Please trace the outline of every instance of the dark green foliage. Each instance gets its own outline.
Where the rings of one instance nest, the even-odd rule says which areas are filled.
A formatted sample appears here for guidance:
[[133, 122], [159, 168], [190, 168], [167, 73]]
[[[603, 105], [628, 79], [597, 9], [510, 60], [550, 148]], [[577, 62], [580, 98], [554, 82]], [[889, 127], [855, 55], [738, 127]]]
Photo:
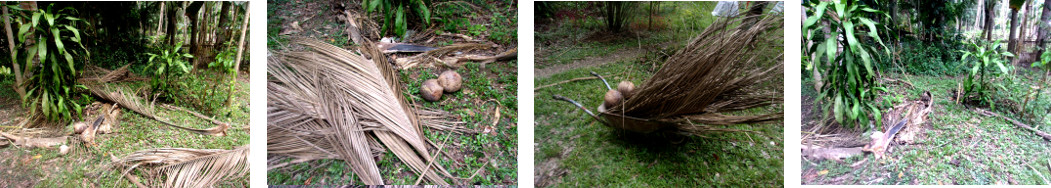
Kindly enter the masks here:
[[[965, 92], [965, 96], [972, 97], [976, 97], [988, 104], [995, 110], [995, 107], [990, 94], [991, 90], [991, 86], [989, 81], [996, 78], [1010, 73], [1008, 68], [1010, 65], [1005, 58], [1014, 56], [1000, 47], [1000, 41], [998, 40], [988, 43], [980, 41], [976, 41], [970, 44], [972, 48], [968, 51], [961, 51], [963, 54], [962, 60], [969, 63], [968, 77], [963, 86]], [[994, 82], [999, 88], [1007, 90], [1002, 86], [1003, 82]], [[987, 71], [987, 69], [995, 69], [999, 71]], [[1011, 78], [1006, 81], [1011, 81]], [[987, 74], [989, 78], [986, 78]]]
[[[916, 40], [904, 40], [899, 47], [893, 48], [898, 58], [896, 63], [889, 61], [885, 61], [880, 64], [879, 68], [883, 70], [898, 73], [900, 73], [903, 68], [906, 73], [916, 75], [932, 75], [936, 76], [940, 75], [953, 76], [965, 72], [962, 62], [959, 58], [963, 55], [960, 51], [964, 49], [965, 45], [954, 41], [949, 41], [945, 40], [936, 42], [924, 42]], [[892, 57], [882, 57], [888, 59]]]
[[413, 22], [408, 19], [415, 18], [419, 18], [425, 25], [430, 24], [431, 11], [428, 7], [430, 3], [425, 0], [369, 0], [364, 2], [367, 12], [373, 12], [377, 11], [381, 12], [384, 16], [382, 29], [382, 33], [393, 32], [397, 37], [402, 37], [408, 29], [408, 23], [421, 23], [419, 22]]
[[164, 48], [155, 54], [153, 53], [147, 53], [150, 57], [145, 71], [153, 77], [150, 82], [152, 93], [160, 95], [161, 99], [177, 100], [174, 90], [181, 84], [185, 84], [182, 81], [182, 75], [189, 72], [189, 63], [185, 58], [193, 58], [193, 56], [182, 51], [182, 42], [178, 42], [175, 46]]
[[[815, 70], [825, 78], [819, 80], [821, 86], [819, 98], [829, 101], [823, 107], [825, 116], [832, 115], [838, 123], [852, 128], [856, 123], [867, 126], [872, 119], [876, 125], [880, 125], [881, 114], [874, 101], [877, 91], [886, 91], [874, 80], [878, 72], [876, 64], [880, 62], [876, 53], [885, 52], [874, 45], [866, 45], [864, 41], [874, 41], [886, 49], [879, 36], [876, 22], [864, 15], [886, 15], [879, 11], [858, 3], [846, 1], [822, 2], [812, 1], [805, 4], [808, 17], [803, 24], [804, 46], [804, 54], [813, 54], [813, 57], [804, 56], [803, 62], [806, 68]], [[825, 33], [824, 28], [832, 28], [831, 33]], [[816, 41], [817, 38], [825, 38], [825, 41]], [[835, 20], [829, 14], [835, 15]], [[832, 37], [823, 37], [827, 35]]]
[[604, 6], [605, 22], [608, 30], [612, 32], [618, 32], [622, 31], [626, 27], [628, 23], [635, 15], [637, 7], [638, 2], [611, 1], [609, 2], [604, 2]]
[[[81, 105], [73, 101], [76, 88], [84, 88], [77, 84], [78, 66], [89, 55], [81, 42], [81, 31], [77, 28], [86, 23], [73, 16], [77, 10], [68, 7], [55, 11], [53, 4], [49, 4], [47, 8], [30, 11], [22, 10], [22, 14], [16, 14], [15, 22], [18, 27], [16, 36], [23, 51], [18, 53], [16, 58], [23, 67], [29, 67], [25, 74], [32, 74], [27, 84], [27, 92], [23, 99], [23, 104], [30, 106], [32, 112], [42, 112], [43, 116], [50, 120], [72, 120], [81, 110]], [[9, 9], [20, 10], [18, 6], [10, 5]], [[38, 60], [39, 67], [33, 64]]]

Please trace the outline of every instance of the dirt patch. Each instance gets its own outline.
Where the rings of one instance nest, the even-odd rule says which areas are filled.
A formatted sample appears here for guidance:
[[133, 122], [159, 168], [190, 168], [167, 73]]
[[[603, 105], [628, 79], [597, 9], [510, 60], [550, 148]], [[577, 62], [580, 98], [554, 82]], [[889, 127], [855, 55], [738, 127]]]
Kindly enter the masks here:
[[550, 77], [552, 75], [570, 70], [586, 67], [594, 67], [604, 65], [610, 63], [628, 59], [632, 59], [637, 57], [646, 51], [638, 48], [628, 48], [612, 53], [608, 56], [590, 57], [582, 60], [567, 64], [562, 64], [550, 66], [542, 69], [535, 69], [534, 75], [537, 79]]

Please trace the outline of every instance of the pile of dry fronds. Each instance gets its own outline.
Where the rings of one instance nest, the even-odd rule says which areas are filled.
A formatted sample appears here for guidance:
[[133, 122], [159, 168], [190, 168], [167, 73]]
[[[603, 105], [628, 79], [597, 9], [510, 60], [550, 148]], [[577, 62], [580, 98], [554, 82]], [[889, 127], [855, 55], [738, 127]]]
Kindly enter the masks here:
[[[781, 103], [783, 99], [772, 93], [759, 92], [755, 85], [762, 83], [772, 77], [780, 77], [783, 51], [774, 58], [768, 52], [760, 49], [773, 45], [780, 45], [777, 40], [768, 40], [764, 37], [776, 36], [783, 23], [783, 18], [776, 16], [768, 16], [749, 26], [740, 26], [741, 17], [717, 21], [711, 25], [701, 34], [692, 40], [681, 50], [667, 60], [662, 68], [643, 84], [636, 89], [633, 96], [617, 106], [607, 107], [607, 111], [603, 112], [608, 125], [618, 128], [639, 132], [667, 131], [689, 135], [699, 135], [710, 132], [733, 131], [737, 130], [707, 125], [724, 125], [758, 123], [781, 120], [783, 116], [783, 112], [755, 115], [725, 115], [725, 113], [763, 107], [776, 103]], [[768, 66], [776, 64], [769, 68], [752, 68], [759, 66]]]
[[[267, 150], [270, 157], [269, 168], [275, 168], [289, 164], [320, 159], [338, 159], [346, 161], [365, 184], [386, 184], [382, 178], [376, 163], [376, 157], [387, 150], [394, 153], [400, 161], [410, 166], [413, 171], [434, 184], [448, 184], [443, 177], [452, 177], [441, 165], [433, 164], [434, 160], [426, 144], [417, 115], [401, 94], [396, 72], [379, 51], [373, 48], [363, 48], [370, 57], [381, 57], [370, 60], [354, 53], [313, 39], [293, 39], [294, 43], [308, 47], [306, 52], [276, 52], [268, 58], [267, 107], [268, 116], [267, 137]], [[291, 162], [275, 164], [283, 158], [293, 158]]]
[[[121, 159], [115, 160], [113, 164], [117, 167], [123, 168], [121, 174], [140, 187], [212, 187], [221, 182], [239, 178], [246, 177], [250, 169], [248, 156], [250, 151], [248, 146], [242, 146], [231, 150], [211, 149], [167, 148], [150, 149], [135, 152]], [[127, 173], [138, 168], [143, 171], [151, 181], [141, 181]], [[149, 184], [155, 182], [163, 182], [163, 186]], [[143, 170], [137, 167], [147, 167], [153, 167], [149, 170]]]

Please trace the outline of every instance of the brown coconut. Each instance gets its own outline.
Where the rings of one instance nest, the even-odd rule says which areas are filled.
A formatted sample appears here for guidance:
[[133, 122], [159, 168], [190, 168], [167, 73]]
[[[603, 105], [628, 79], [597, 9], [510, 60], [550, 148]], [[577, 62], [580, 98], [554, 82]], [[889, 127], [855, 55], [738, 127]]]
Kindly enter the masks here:
[[633, 95], [633, 91], [635, 87], [635, 86], [632, 82], [628, 81], [622, 81], [618, 84], [617, 89], [621, 94], [625, 100], [629, 98]]
[[462, 85], [462, 79], [461, 75], [456, 72], [451, 70], [443, 71], [438, 78], [438, 83], [443, 87], [444, 91], [450, 93], [455, 92], [460, 90]]
[[82, 121], [78, 121], [71, 124], [71, 125], [74, 129], [74, 133], [79, 134], [83, 132], [88, 126], [88, 124]]
[[604, 106], [608, 109], [620, 104], [623, 100], [624, 99], [622, 95], [619, 91], [615, 90], [610, 90], [605, 94], [604, 101]]
[[438, 79], [431, 79], [424, 81], [421, 87], [420, 92], [422, 96], [425, 100], [433, 102], [437, 101], [441, 98], [443, 90], [444, 90], [442, 86], [438, 83]]

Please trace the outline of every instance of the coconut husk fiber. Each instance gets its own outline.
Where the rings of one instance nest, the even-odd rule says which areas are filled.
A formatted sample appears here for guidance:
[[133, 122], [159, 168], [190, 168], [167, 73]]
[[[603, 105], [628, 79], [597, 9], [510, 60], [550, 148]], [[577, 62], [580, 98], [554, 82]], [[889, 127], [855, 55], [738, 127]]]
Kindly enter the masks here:
[[320, 159], [339, 159], [347, 163], [362, 183], [371, 185], [388, 184], [380, 174], [375, 157], [384, 152], [393, 152], [398, 160], [408, 165], [412, 171], [432, 184], [447, 185], [445, 177], [453, 177], [440, 165], [427, 165], [434, 159], [424, 140], [420, 123], [416, 113], [401, 93], [396, 71], [376, 48], [363, 48], [362, 53], [376, 58], [370, 60], [350, 51], [313, 39], [297, 38], [290, 43], [304, 46], [308, 50], [293, 52], [272, 52], [267, 61], [267, 99], [267, 148], [268, 156], [291, 158], [293, 162], [304, 162]]
[[[762, 54], [770, 51], [760, 50], [766, 46], [777, 45], [775, 40], [765, 40], [769, 36], [777, 36], [784, 19], [777, 16], [766, 16], [749, 27], [738, 26], [742, 17], [733, 18], [716, 21], [665, 62], [661, 69], [634, 90], [632, 98], [628, 98], [614, 106], [602, 106], [599, 111], [609, 127], [644, 133], [663, 131], [673, 132], [688, 135], [699, 135], [712, 132], [731, 132], [740, 130], [713, 125], [728, 125], [762, 123], [783, 120], [783, 112], [752, 115], [731, 115], [727, 113], [742, 110], [767, 107], [776, 103], [782, 103], [783, 99], [773, 94], [760, 92], [755, 86], [764, 82], [773, 77], [781, 77], [783, 51], [776, 54]], [[767, 68], [761, 65], [774, 65]]]

